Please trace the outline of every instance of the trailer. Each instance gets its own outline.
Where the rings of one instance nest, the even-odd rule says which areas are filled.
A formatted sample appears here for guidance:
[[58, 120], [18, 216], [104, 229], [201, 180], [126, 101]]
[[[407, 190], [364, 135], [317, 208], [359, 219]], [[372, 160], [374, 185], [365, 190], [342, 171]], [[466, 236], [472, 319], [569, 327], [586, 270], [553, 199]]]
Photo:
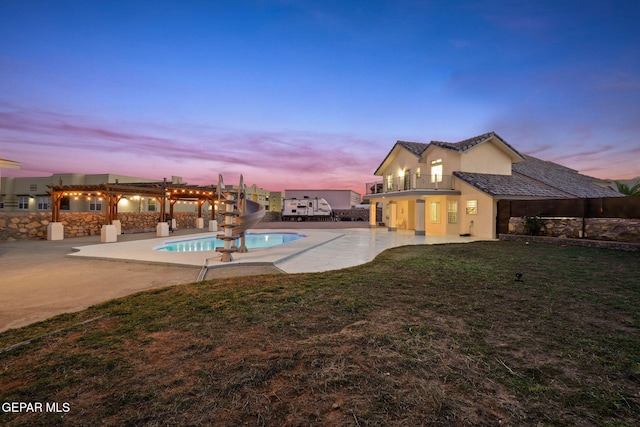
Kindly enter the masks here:
[[283, 200], [282, 221], [289, 221], [324, 220], [322, 221], [333, 220], [333, 216], [331, 207], [327, 201], [323, 198], [313, 198], [305, 197], [301, 199], [293, 198]]

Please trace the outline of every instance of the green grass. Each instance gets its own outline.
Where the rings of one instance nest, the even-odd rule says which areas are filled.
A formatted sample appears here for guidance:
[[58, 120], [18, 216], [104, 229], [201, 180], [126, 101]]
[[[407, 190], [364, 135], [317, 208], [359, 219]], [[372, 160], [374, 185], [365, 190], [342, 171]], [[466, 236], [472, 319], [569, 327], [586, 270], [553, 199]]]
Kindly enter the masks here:
[[[347, 425], [635, 425], [640, 416], [640, 255], [632, 252], [511, 242], [481, 242], [472, 244], [402, 247], [387, 251], [367, 265], [327, 273], [247, 277], [206, 282], [146, 292], [0, 334], [0, 348], [57, 331], [0, 355], [0, 398], [2, 402], [69, 402], [68, 414], [0, 414], [0, 424], [7, 425]], [[523, 272], [523, 282], [514, 282], [515, 272]]]

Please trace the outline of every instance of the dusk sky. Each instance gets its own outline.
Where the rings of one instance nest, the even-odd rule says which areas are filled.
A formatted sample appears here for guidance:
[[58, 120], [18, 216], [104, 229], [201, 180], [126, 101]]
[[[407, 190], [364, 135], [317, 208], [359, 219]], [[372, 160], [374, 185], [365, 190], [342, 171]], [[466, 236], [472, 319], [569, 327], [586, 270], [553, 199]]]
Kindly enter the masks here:
[[350, 189], [364, 194], [365, 184], [397, 140], [428, 142], [432, 140], [454, 142], [494, 130], [521, 153], [553, 161], [598, 178], [627, 179], [640, 176], [640, 1], [595, 0], [507, 1], [352, 1], [262, 0], [194, 1], [130, 0], [88, 1], [0, 0], [0, 157], [23, 163], [21, 169], [3, 169], [2, 176], [46, 176], [56, 173], [110, 173], [158, 179], [178, 175], [191, 184], [214, 185], [220, 172], [231, 185], [243, 174], [245, 181], [276, 192], [286, 189]]

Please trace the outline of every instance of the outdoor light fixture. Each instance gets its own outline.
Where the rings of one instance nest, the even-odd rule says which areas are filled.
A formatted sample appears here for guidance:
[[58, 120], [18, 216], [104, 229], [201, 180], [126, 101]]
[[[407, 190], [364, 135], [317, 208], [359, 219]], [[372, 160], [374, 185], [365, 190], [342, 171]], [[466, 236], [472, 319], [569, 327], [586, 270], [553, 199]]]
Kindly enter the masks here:
[[518, 272], [516, 274], [515, 272], [515, 277], [514, 281], [521, 282], [523, 282], [522, 278], [523, 274], [524, 273]]

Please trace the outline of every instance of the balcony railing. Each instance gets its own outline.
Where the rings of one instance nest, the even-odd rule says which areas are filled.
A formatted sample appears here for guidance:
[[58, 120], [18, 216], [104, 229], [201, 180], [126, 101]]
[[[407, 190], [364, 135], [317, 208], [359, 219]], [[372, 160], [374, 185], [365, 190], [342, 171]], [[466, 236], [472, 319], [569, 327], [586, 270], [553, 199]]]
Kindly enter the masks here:
[[366, 195], [394, 192], [422, 190], [454, 190], [452, 176], [448, 175], [424, 175], [412, 174], [412, 175], [401, 177], [395, 177], [390, 180], [383, 180], [375, 182], [366, 183]]

